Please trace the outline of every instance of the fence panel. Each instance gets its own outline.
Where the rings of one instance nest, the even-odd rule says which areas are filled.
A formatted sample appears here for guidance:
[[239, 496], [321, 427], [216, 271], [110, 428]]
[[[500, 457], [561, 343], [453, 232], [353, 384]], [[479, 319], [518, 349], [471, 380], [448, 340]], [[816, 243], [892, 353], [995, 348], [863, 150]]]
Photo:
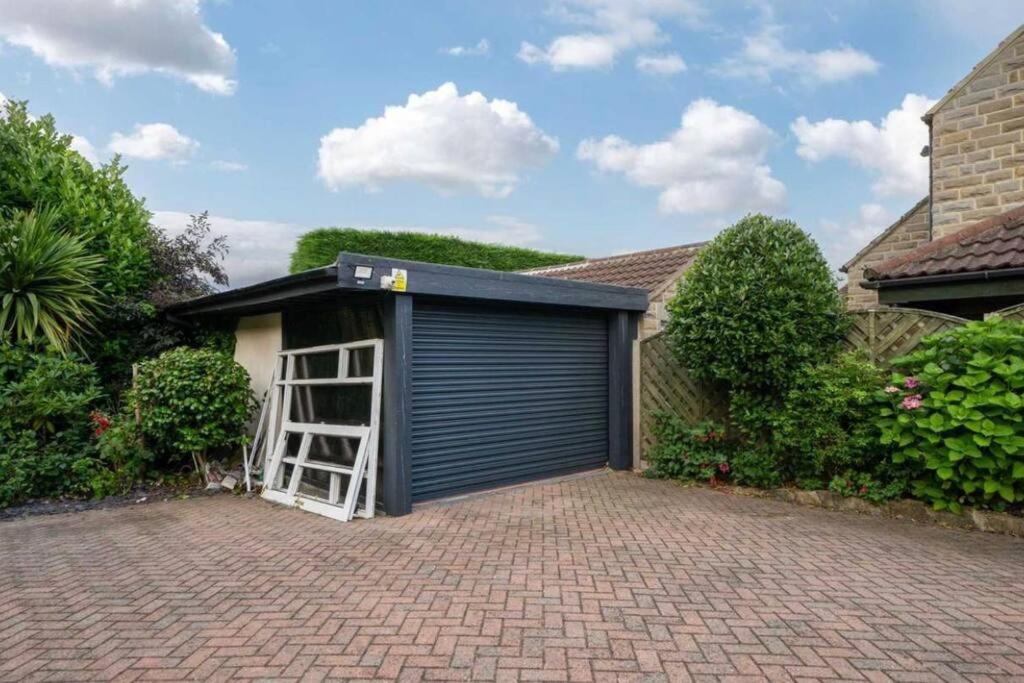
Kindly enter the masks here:
[[850, 350], [863, 349], [872, 361], [884, 365], [893, 359], [911, 352], [924, 337], [963, 325], [968, 320], [958, 317], [920, 309], [902, 308], [878, 308], [851, 312], [853, 323], [843, 345]]
[[1017, 322], [1024, 322], [1024, 303], [1022, 303], [999, 310], [985, 315], [986, 319], [997, 315], [1006, 320]]
[[645, 455], [654, 442], [652, 430], [654, 414], [661, 411], [670, 412], [684, 417], [688, 423], [696, 423], [704, 419], [721, 417], [724, 411], [721, 402], [705, 384], [694, 379], [686, 369], [677, 362], [668, 347], [664, 333], [658, 333], [640, 342], [640, 422], [639, 426], [641, 457]]
[[[708, 385], [693, 379], [688, 371], [678, 363], [668, 347], [664, 332], [640, 341], [639, 393], [639, 456], [643, 460], [654, 441], [652, 430], [654, 412], [665, 411], [679, 415], [692, 425], [704, 419], [723, 419], [728, 412], [723, 398], [712, 391]], [[853, 324], [843, 343], [848, 350], [863, 349], [874, 362], [884, 366], [892, 359], [911, 352], [926, 336], [954, 328], [968, 321], [962, 318], [918, 309], [879, 308], [852, 312]], [[1024, 305], [1006, 310], [1005, 318], [1024, 320]]]

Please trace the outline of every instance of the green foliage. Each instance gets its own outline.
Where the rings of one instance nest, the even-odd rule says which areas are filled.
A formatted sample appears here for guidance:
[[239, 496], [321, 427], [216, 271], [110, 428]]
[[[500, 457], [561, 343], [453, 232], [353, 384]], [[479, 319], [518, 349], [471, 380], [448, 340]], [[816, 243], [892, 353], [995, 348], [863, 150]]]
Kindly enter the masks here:
[[714, 483], [728, 477], [730, 470], [729, 458], [733, 447], [725, 440], [725, 427], [710, 421], [702, 422], [694, 426], [687, 425], [679, 416], [662, 412], [654, 415], [654, 435], [657, 443], [648, 454], [654, 475], [675, 479], [708, 481]]
[[759, 214], [749, 216], [722, 232], [700, 252], [668, 306], [670, 317], [667, 327], [668, 341], [679, 360], [699, 379], [721, 382], [732, 390], [749, 391], [766, 397], [788, 389], [802, 366], [826, 360], [834, 354], [849, 322], [831, 272], [814, 241], [792, 221], [778, 220]]
[[228, 355], [209, 349], [194, 349], [182, 347], [165, 352], [157, 358], [140, 364], [137, 388], [130, 393], [130, 402], [138, 402], [142, 415], [142, 430], [148, 445], [173, 460], [189, 453], [203, 454], [209, 449], [239, 445], [245, 442], [245, 427], [255, 403], [246, 371]]
[[147, 469], [154, 459], [153, 453], [145, 447], [140, 429], [137, 425], [133, 415], [119, 416], [113, 419], [101, 414], [93, 413], [93, 420], [98, 441], [98, 449], [100, 457], [106, 467], [97, 471], [90, 481], [93, 496], [98, 498], [128, 492], [135, 483], [143, 479]]
[[828, 481], [844, 470], [873, 473], [887, 456], [887, 449], [880, 445], [878, 428], [875, 420], [879, 407], [879, 389], [883, 381], [882, 371], [856, 353], [845, 353], [833, 360], [800, 369], [792, 386], [783, 399], [781, 407], [771, 414], [772, 446], [781, 470], [787, 479], [813, 479]]
[[783, 482], [774, 453], [768, 448], [762, 445], [754, 445], [746, 444], [738, 447], [732, 461], [732, 478], [736, 484], [767, 489], [780, 487]]
[[55, 214], [55, 223], [76, 236], [88, 240], [90, 252], [104, 258], [96, 286], [109, 297], [123, 297], [146, 291], [152, 280], [152, 265], [148, 246], [151, 238], [150, 215], [141, 201], [135, 198], [123, 180], [124, 169], [116, 158], [104, 166], [94, 168], [77, 153], [70, 149], [71, 137], [57, 132], [53, 116], [29, 117], [25, 102], [7, 102], [4, 114], [0, 116], [0, 214], [9, 218], [16, 211], [30, 211], [48, 208]]
[[350, 228], [322, 228], [308, 232], [301, 236], [291, 258], [290, 272], [294, 273], [333, 264], [341, 251], [425, 262], [480, 268], [502, 271], [517, 271], [531, 268], [561, 264], [583, 260], [582, 256], [551, 253], [516, 247], [480, 243], [449, 236], [396, 231], [362, 230]]
[[68, 351], [76, 334], [91, 328], [99, 306], [99, 294], [93, 283], [104, 261], [101, 255], [89, 253], [86, 241], [65, 232], [57, 223], [57, 214], [50, 208], [38, 213], [17, 211], [8, 219], [0, 218], [0, 342], [12, 343], [45, 341], [55, 350], [64, 354]]
[[900, 498], [905, 494], [907, 486], [907, 480], [899, 478], [887, 481], [877, 479], [867, 472], [857, 472], [850, 470], [834, 476], [829, 484], [829, 490], [845, 497], [859, 497], [874, 503], [881, 503]]
[[74, 357], [34, 352], [24, 347], [0, 344], [0, 508], [35, 497], [89, 494], [91, 490], [90, 479], [99, 465], [90, 431], [89, 411], [102, 394], [94, 368]]
[[892, 362], [907, 374], [894, 376], [892, 384], [885, 389], [890, 404], [881, 410], [882, 441], [895, 447], [894, 463], [913, 462], [924, 469], [925, 475], [914, 483], [914, 495], [932, 502], [935, 508], [959, 512], [964, 504], [999, 509], [1024, 502], [1024, 324], [996, 319], [977, 321], [924, 339], [916, 352]]

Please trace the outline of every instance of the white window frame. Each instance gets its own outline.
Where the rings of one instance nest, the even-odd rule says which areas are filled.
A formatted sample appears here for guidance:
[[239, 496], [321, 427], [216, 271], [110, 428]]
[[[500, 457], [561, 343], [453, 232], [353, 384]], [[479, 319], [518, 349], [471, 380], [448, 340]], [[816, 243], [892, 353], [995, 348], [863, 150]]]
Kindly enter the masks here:
[[[269, 442], [275, 444], [267, 460], [262, 497], [270, 501], [296, 507], [341, 521], [349, 521], [355, 516], [370, 518], [374, 517], [376, 498], [378, 450], [383, 366], [383, 339], [370, 339], [354, 342], [286, 350], [278, 353], [277, 367], [270, 397], [271, 402], [268, 428]], [[292, 416], [293, 387], [310, 385], [323, 386], [371, 385], [371, 403], [369, 424], [364, 426], [335, 425], [293, 421]], [[353, 466], [349, 467], [307, 460], [313, 436], [331, 436], [355, 438], [359, 441]], [[339, 353], [338, 376], [331, 378], [295, 379], [295, 367], [300, 357], [332, 352]], [[327, 501], [300, 494], [298, 489], [304, 469], [329, 472], [331, 481]], [[367, 348], [373, 348], [372, 375], [364, 377], [349, 377], [351, 352]], [[289, 434], [301, 434], [300, 448], [295, 456], [285, 456]], [[356, 510], [360, 489], [365, 478], [366, 488], [363, 508]], [[286, 485], [284, 480], [284, 464], [292, 464], [293, 471]], [[343, 500], [341, 496], [341, 477], [350, 476]]]

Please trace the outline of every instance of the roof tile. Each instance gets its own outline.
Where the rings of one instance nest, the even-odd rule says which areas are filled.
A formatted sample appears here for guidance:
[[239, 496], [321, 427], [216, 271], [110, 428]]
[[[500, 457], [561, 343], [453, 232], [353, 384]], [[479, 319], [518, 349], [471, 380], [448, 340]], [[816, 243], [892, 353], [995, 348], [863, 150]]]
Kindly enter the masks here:
[[953, 234], [924, 244], [902, 256], [884, 262], [874, 267], [865, 270], [865, 277], [869, 280], [887, 280], [1024, 267], [1024, 205], [997, 216], [986, 219]]
[[523, 271], [527, 274], [553, 278], [584, 281], [644, 288], [650, 292], [654, 291], [691, 264], [700, 249], [706, 243], [702, 242], [588, 260], [562, 265], [539, 268]]

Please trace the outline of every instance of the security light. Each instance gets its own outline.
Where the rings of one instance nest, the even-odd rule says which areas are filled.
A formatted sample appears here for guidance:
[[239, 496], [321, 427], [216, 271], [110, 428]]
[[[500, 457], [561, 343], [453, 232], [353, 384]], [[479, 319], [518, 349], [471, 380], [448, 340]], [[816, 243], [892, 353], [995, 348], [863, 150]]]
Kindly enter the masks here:
[[359, 280], [366, 280], [371, 278], [373, 273], [373, 267], [365, 265], [356, 265], [355, 268], [354, 277]]

